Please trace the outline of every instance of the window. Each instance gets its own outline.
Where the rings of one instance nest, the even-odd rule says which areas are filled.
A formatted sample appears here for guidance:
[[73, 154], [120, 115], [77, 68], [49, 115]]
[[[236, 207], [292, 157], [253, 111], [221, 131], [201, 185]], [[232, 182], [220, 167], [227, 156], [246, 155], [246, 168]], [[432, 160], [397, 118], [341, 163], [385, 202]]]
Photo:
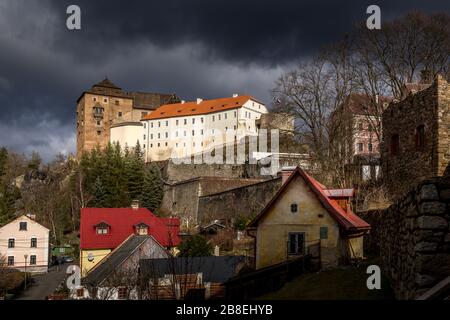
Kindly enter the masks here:
[[37, 238], [31, 238], [31, 247], [36, 248], [37, 246]]
[[122, 300], [127, 299], [127, 291], [128, 291], [126, 287], [119, 287], [118, 290], [118, 299]]
[[299, 255], [304, 253], [304, 233], [294, 232], [290, 232], [288, 235], [288, 250], [289, 254], [295, 255]]
[[15, 246], [15, 239], [11, 239], [13, 238], [9, 239], [8, 240], [8, 248], [14, 248]]
[[145, 130], [146, 128], [146, 123], [143, 123], [143, 126]]
[[417, 150], [423, 150], [425, 144], [424, 125], [420, 125], [416, 128], [415, 135], [415, 145]]
[[103, 108], [99, 107], [95, 107], [94, 109], [94, 113], [97, 114], [102, 114], [104, 110]]
[[200, 119], [202, 124], [203, 122], [204, 124], [204, 118], [202, 117]]
[[373, 151], [373, 147], [372, 143], [369, 143], [368, 146], [368, 151], [371, 152]]
[[395, 156], [398, 155], [399, 151], [399, 135], [397, 134], [395, 134], [391, 136], [390, 147], [391, 151], [391, 155]]
[[8, 266], [14, 266], [14, 256], [8, 256], [8, 263], [7, 261]]
[[97, 230], [97, 234], [102, 235], [108, 234], [108, 228], [106, 227], [97, 227], [96, 232]]
[[146, 135], [144, 134], [143, 136], [143, 140], [146, 140]]
[[103, 100], [104, 103], [107, 103], [107, 99], [105, 97]]
[[195, 130], [192, 130], [192, 136], [196, 135], [195, 134]]
[[234, 118], [238, 117], [237, 116], [237, 111], [234, 111]]
[[184, 125], [188, 124], [187, 123], [187, 119], [184, 119]]
[[121, 103], [117, 100], [115, 100], [115, 105], [119, 105]]
[[97, 135], [101, 135], [101, 131], [97, 131]]
[[167, 147], [168, 146], [168, 142], [165, 142], [165, 146]]
[[153, 148], [153, 144], [151, 142], [150, 147], [151, 148]]
[[150, 139], [153, 139], [153, 134], [150, 134]]
[[30, 258], [30, 265], [36, 265], [36, 255], [31, 255]]
[[219, 122], [221, 119], [221, 115], [219, 113], [218, 118]]
[[151, 128], [153, 128], [153, 122], [151, 122], [150, 125]]
[[298, 211], [298, 204], [296, 203], [292, 203], [290, 207], [291, 209], [291, 213], [297, 213]]
[[161, 124], [158, 120], [158, 127], [161, 127]]
[[168, 132], [165, 133], [165, 138], [168, 138]]
[[184, 136], [186, 136], [186, 131], [183, 132]]
[[99, 120], [96, 121], [96, 122], [99, 127], [101, 125], [101, 121]]
[[178, 136], [178, 132], [177, 130], [175, 134], [176, 136], [177, 138]]
[[225, 113], [224, 116], [225, 119], [227, 119], [227, 113]]
[[93, 101], [96, 102], [97, 100], [97, 98], [95, 97], [93, 97]]
[[122, 117], [123, 113], [122, 112], [118, 112], [118, 117]]
[[201, 135], [203, 135], [203, 129], [201, 129]]
[[143, 149], [147, 148], [146, 147], [145, 143], [144, 145], [143, 143]]
[[320, 227], [320, 239], [328, 239], [328, 227]]
[[179, 120], [177, 118], [176, 123], [177, 127], [179, 124]]
[[363, 143], [358, 143], [358, 151], [361, 152], [363, 151]]
[[158, 143], [157, 146], [160, 147], [160, 143]]
[[166, 128], [168, 125], [168, 121], [165, 122]]
[[160, 133], [158, 133], [158, 139], [160, 139]]
[[20, 222], [19, 226], [19, 230], [22, 231], [26, 231], [27, 229], [27, 222]]
[[213, 114], [212, 119], [213, 123], [215, 120], [215, 116]]
[[195, 118], [192, 118], [192, 124], [195, 124]]

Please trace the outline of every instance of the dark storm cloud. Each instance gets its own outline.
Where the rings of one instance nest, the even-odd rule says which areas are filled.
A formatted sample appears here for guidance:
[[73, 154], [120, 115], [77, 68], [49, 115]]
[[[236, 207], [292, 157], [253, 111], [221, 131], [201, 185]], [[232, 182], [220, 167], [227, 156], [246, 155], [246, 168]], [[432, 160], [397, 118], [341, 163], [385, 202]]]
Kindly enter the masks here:
[[[7, 145], [19, 151], [39, 150], [47, 159], [59, 151], [68, 152], [74, 150], [74, 117], [76, 100], [81, 92], [100, 80], [106, 75], [124, 89], [176, 93], [186, 99], [198, 97], [210, 98], [229, 95], [235, 92], [252, 94], [270, 104], [269, 90], [274, 86], [274, 80], [294, 63], [315, 53], [325, 44], [336, 40], [351, 29], [353, 24], [366, 18], [365, 10], [372, 1], [318, 1], [191, 0], [169, 1], [65, 1], [49, 1], [1, 0], [0, 5], [0, 102], [2, 109], [0, 116], [0, 145]], [[449, 10], [449, 1], [376, 1], [381, 6], [383, 19], [392, 19], [414, 9], [430, 12]], [[82, 31], [68, 31], [65, 27], [66, 9], [69, 4], [78, 4], [82, 11]]]

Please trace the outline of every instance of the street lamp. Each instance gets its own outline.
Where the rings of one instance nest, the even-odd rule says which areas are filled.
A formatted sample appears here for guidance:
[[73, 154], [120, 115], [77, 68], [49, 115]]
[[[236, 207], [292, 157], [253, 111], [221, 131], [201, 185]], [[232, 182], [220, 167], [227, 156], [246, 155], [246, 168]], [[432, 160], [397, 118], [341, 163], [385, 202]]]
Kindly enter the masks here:
[[25, 279], [24, 288], [26, 291], [27, 283], [27, 274], [26, 270], [27, 262], [28, 255], [26, 254], [24, 254], [25, 262]]

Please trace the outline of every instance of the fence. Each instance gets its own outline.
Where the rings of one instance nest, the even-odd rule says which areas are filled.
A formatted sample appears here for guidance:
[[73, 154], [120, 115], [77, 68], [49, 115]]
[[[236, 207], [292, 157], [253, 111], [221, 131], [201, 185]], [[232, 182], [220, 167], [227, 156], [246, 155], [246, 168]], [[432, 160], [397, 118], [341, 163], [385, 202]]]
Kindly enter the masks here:
[[307, 254], [288, 261], [260, 269], [234, 277], [223, 284], [226, 289], [226, 299], [232, 300], [237, 299], [241, 300], [254, 298], [261, 295], [280, 289], [284, 284], [300, 274], [307, 272], [311, 270], [311, 254]]

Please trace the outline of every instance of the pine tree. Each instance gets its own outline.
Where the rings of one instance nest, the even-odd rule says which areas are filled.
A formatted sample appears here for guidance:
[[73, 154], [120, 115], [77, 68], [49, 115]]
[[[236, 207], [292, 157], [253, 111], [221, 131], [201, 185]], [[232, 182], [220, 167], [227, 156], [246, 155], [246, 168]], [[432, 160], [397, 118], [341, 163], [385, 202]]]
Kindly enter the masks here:
[[126, 172], [127, 182], [128, 196], [130, 200], [142, 200], [142, 192], [144, 185], [145, 174], [144, 165], [142, 154], [139, 143], [135, 146], [133, 153], [131, 153], [125, 158], [126, 164]]
[[92, 201], [92, 206], [94, 207], [101, 208], [106, 207], [106, 202], [107, 194], [100, 177], [97, 177], [93, 189], [93, 194], [94, 198]]
[[144, 179], [144, 185], [142, 191], [142, 206], [152, 211], [152, 212], [159, 208], [162, 201], [163, 195], [163, 186], [160, 174], [159, 168], [155, 165], [151, 164], [145, 172]]

